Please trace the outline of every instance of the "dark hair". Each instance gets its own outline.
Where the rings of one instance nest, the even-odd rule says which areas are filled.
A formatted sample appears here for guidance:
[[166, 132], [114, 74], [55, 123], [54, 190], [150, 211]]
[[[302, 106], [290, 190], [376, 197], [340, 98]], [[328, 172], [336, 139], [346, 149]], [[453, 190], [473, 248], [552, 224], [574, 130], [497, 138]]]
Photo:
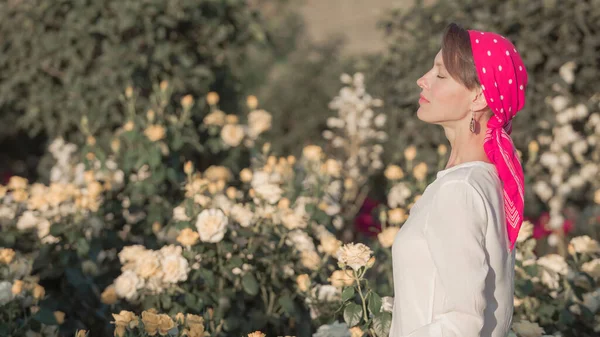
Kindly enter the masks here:
[[445, 29], [442, 40], [442, 56], [445, 67], [451, 77], [463, 85], [470, 90], [476, 89], [480, 84], [473, 57], [470, 36], [467, 30], [455, 23], [451, 23]]

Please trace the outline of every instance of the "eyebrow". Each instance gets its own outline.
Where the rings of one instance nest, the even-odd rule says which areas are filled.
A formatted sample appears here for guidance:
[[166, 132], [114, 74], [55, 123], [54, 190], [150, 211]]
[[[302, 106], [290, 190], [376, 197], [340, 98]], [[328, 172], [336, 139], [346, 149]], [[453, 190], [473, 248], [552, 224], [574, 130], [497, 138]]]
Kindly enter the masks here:
[[443, 68], [444, 67], [442, 63], [441, 62], [437, 62], [433, 65], [438, 66]]

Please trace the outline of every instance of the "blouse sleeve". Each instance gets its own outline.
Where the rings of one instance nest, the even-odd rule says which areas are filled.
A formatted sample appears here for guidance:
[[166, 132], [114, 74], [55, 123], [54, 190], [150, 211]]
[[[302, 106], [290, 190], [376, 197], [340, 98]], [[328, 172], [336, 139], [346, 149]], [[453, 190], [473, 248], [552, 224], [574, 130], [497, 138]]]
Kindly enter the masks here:
[[486, 257], [485, 244], [485, 234], [487, 226], [487, 218], [484, 199], [473, 186], [463, 181], [450, 181], [441, 186], [436, 195], [424, 230], [425, 236], [438, 277], [444, 287], [446, 298], [443, 304], [443, 311], [433, 317], [433, 322], [410, 333], [407, 337], [426, 337], [441, 336], [445, 337], [480, 336], [483, 326], [486, 301], [484, 290], [489, 267]]

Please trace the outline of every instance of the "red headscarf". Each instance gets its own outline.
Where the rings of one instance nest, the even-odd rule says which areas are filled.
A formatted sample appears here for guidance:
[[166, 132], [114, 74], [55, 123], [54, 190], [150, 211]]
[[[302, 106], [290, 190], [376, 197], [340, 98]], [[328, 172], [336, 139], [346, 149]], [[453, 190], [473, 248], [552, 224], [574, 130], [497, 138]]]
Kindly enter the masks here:
[[524, 204], [524, 179], [523, 170], [510, 135], [512, 131], [512, 119], [523, 106], [525, 102], [525, 90], [528, 78], [524, 63], [513, 44], [503, 36], [494, 33], [469, 30], [471, 44], [474, 61], [485, 98], [494, 115], [490, 118], [484, 144], [484, 148], [488, 157], [495, 165], [503, 185], [504, 195], [504, 204], [509, 242], [509, 252], [513, 249], [523, 220]]

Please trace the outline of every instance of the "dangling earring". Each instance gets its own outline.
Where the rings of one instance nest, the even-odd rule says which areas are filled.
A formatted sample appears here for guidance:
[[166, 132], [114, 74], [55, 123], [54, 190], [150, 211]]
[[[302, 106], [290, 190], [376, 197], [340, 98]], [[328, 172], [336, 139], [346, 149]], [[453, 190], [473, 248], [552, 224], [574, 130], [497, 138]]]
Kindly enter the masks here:
[[472, 117], [470, 123], [470, 131], [473, 133], [475, 133], [475, 127], [474, 112], [472, 112]]

